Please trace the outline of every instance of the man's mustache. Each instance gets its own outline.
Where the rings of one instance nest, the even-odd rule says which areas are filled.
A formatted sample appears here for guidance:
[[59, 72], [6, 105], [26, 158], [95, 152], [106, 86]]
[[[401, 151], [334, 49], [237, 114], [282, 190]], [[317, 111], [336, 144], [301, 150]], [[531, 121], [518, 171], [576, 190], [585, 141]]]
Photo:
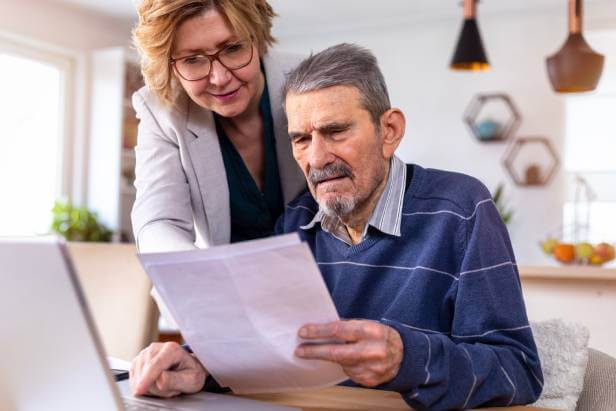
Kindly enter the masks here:
[[310, 183], [314, 186], [324, 181], [336, 178], [345, 177], [352, 178], [352, 172], [349, 166], [341, 162], [335, 162], [327, 165], [321, 169], [312, 168], [308, 174], [308, 179]]

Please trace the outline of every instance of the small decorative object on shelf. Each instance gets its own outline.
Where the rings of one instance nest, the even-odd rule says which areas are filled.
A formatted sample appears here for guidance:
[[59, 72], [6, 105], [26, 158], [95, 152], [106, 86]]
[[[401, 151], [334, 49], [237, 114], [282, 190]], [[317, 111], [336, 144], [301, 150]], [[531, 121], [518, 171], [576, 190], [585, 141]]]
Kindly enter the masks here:
[[539, 165], [535, 164], [531, 164], [526, 168], [525, 172], [526, 184], [529, 185], [540, 185], [541, 183], [541, 170]]
[[501, 131], [503, 126], [497, 121], [489, 118], [480, 122], [476, 125], [476, 129], [478, 134], [477, 136], [480, 140], [485, 141], [495, 140], [500, 139]]
[[463, 120], [468, 126], [472, 134], [481, 142], [495, 142], [507, 140], [517, 129], [521, 121], [521, 115], [512, 100], [508, 95], [501, 93], [494, 93], [490, 94], [479, 94], [474, 97], [467, 107]]
[[513, 181], [520, 186], [542, 186], [547, 184], [551, 180], [558, 168], [559, 164], [559, 158], [555, 150], [548, 139], [543, 137], [522, 137], [515, 140], [508, 149], [503, 159], [503, 164]]

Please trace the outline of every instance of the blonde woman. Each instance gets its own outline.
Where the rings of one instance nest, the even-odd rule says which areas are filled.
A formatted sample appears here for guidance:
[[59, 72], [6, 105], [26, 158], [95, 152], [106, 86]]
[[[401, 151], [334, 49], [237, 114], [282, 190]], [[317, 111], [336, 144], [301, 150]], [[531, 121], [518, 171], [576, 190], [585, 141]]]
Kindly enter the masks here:
[[[151, 252], [181, 250], [265, 237], [273, 232], [274, 223], [286, 204], [305, 188], [305, 179], [292, 157], [280, 92], [285, 73], [299, 62], [299, 57], [270, 51], [274, 39], [271, 33], [273, 10], [266, 0], [144, 0], [138, 5], [139, 22], [132, 35], [142, 58], [142, 71], [147, 85], [133, 95], [133, 105], [140, 120], [136, 153], [136, 199], [132, 213], [133, 230], [140, 252]], [[154, 295], [165, 318], [174, 325], [163, 304]]]

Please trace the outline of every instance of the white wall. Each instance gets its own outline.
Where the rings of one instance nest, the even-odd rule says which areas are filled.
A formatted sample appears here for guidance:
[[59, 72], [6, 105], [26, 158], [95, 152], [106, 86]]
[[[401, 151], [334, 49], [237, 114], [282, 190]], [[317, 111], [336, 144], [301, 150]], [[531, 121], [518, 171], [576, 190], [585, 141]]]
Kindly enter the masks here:
[[0, 32], [8, 33], [30, 39], [65, 48], [69, 50], [83, 51], [128, 44], [132, 22], [128, 19], [118, 19], [91, 12], [72, 6], [62, 4], [48, 0], [0, 0]]
[[66, 193], [76, 204], [85, 204], [87, 188], [88, 158], [88, 135], [90, 114], [89, 99], [90, 101], [91, 51], [103, 48], [129, 45], [132, 22], [128, 19], [114, 18], [48, 0], [0, 0], [0, 40], [8, 41], [23, 47], [30, 47], [68, 60], [72, 67], [72, 78], [69, 85], [69, 103], [74, 109], [67, 128], [68, 132], [65, 150], [69, 162], [65, 173], [73, 177], [65, 182]]
[[[521, 264], [544, 264], [550, 262], [538, 248], [538, 241], [561, 224], [564, 193], [564, 172], [559, 172], [548, 186], [539, 188], [517, 188], [500, 164], [507, 145], [498, 143], [482, 144], [471, 137], [462, 119], [465, 108], [475, 94], [481, 92], [505, 92], [512, 97], [523, 117], [517, 136], [547, 136], [559, 152], [563, 154], [564, 120], [564, 97], [552, 92], [545, 70], [545, 57], [559, 49], [566, 36], [566, 14], [549, 10], [534, 14], [520, 13], [480, 18], [480, 27], [487, 52], [493, 67], [489, 73], [461, 73], [449, 71], [448, 67], [461, 25], [461, 18], [430, 22], [367, 28], [344, 31], [318, 31], [297, 35], [290, 31], [277, 33], [280, 48], [305, 53], [316, 51], [340, 42], [354, 42], [370, 48], [377, 56], [388, 85], [393, 105], [401, 108], [406, 115], [408, 124], [406, 136], [397, 153], [404, 161], [417, 163], [423, 166], [459, 171], [479, 177], [492, 191], [500, 181], [506, 183], [505, 196], [509, 206], [516, 211], [509, 228], [518, 260]], [[605, 18], [600, 22], [605, 27]]]

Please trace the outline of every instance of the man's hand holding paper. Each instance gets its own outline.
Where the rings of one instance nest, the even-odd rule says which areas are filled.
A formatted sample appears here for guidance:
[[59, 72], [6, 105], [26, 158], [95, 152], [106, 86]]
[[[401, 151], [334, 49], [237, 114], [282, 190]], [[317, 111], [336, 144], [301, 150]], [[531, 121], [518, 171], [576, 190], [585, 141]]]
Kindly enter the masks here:
[[[374, 321], [366, 320], [350, 320], [348, 321], [339, 321], [323, 324], [308, 324], [300, 329], [298, 335], [309, 342], [299, 346], [295, 353], [301, 358], [328, 361], [340, 364], [347, 375], [358, 384], [369, 387], [373, 387], [389, 381], [397, 375], [403, 356], [403, 346], [401, 338], [398, 332], [392, 328]], [[310, 343], [313, 339], [319, 341], [324, 340], [338, 340], [343, 343]]]

